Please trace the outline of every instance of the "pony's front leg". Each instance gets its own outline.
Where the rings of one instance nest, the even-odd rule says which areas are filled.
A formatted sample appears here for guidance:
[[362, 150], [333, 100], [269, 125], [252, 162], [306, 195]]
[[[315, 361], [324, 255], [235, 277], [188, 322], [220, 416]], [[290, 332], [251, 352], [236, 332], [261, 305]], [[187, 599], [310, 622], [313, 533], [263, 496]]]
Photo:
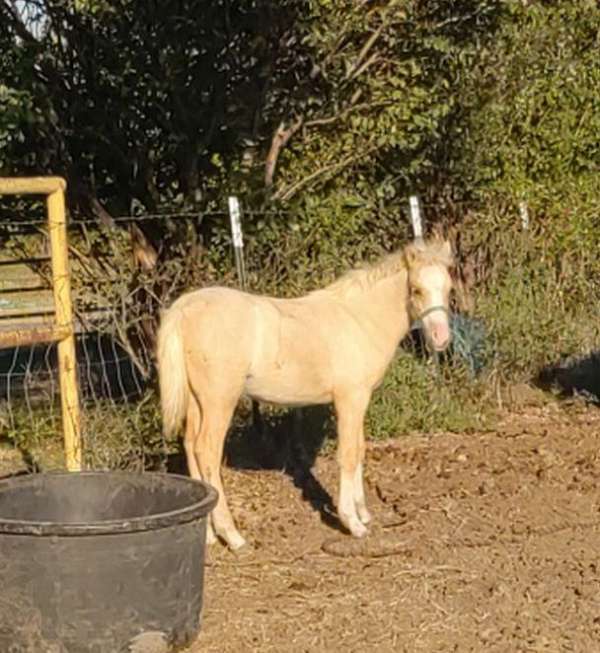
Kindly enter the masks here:
[[362, 391], [355, 391], [336, 395], [334, 401], [337, 417], [338, 445], [338, 462], [340, 469], [340, 485], [338, 507], [338, 514], [341, 521], [355, 537], [363, 537], [368, 532], [365, 524], [369, 522], [371, 517], [366, 507], [362, 476], [362, 467], [365, 449], [363, 424], [366, 411], [370, 398], [370, 393]]

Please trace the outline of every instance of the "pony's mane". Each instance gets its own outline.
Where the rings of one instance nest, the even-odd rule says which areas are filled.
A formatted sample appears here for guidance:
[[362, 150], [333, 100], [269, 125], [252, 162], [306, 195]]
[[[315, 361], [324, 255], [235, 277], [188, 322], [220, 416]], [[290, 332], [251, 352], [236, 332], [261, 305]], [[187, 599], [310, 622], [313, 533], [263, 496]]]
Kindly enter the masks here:
[[410, 265], [442, 265], [449, 268], [452, 264], [451, 255], [445, 250], [442, 242], [436, 240], [428, 242], [416, 241], [407, 245], [393, 253], [387, 255], [374, 263], [361, 266], [345, 273], [323, 289], [335, 294], [344, 296], [354, 292], [367, 290], [381, 280], [397, 274], [408, 267], [410, 259]]
[[403, 250], [389, 254], [373, 264], [367, 264], [348, 271], [323, 289], [341, 295], [346, 295], [356, 290], [367, 290], [380, 280], [396, 274], [406, 268], [406, 263]]

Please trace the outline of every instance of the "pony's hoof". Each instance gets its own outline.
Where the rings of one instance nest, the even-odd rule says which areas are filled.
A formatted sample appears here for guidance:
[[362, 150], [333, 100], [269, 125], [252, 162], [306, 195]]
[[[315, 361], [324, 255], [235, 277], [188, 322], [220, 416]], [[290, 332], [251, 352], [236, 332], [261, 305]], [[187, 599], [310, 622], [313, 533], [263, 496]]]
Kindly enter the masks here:
[[353, 536], [358, 538], [362, 538], [366, 536], [368, 532], [368, 529], [363, 525], [365, 524], [360, 523], [360, 527], [356, 526], [351, 530]]
[[369, 524], [372, 520], [372, 516], [368, 509], [366, 507], [362, 507], [357, 510], [359, 518], [363, 525], [365, 525]]
[[245, 542], [244, 544], [236, 549], [229, 548], [230, 555], [236, 559], [236, 560], [241, 561], [248, 559], [253, 559], [255, 552], [255, 550], [251, 543]]
[[348, 522], [347, 526], [353, 536], [359, 538], [365, 537], [368, 531], [365, 525], [357, 518], [354, 518]]
[[237, 532], [232, 534], [228, 534], [224, 539], [225, 539], [231, 551], [238, 552], [246, 546], [246, 540]]

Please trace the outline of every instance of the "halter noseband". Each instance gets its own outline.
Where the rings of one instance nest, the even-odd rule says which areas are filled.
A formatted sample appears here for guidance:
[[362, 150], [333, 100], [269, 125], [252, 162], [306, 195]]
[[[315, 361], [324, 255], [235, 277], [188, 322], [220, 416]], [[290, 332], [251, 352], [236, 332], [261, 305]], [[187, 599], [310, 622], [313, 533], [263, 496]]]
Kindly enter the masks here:
[[421, 313], [417, 318], [412, 328], [417, 328], [421, 326], [423, 319], [432, 313], [439, 311], [445, 312], [447, 316], [451, 315], [449, 309], [442, 305], [435, 305], [428, 308]]
[[441, 311], [449, 315], [449, 311], [448, 308], [442, 305], [435, 305], [430, 307], [424, 311], [419, 315], [417, 319], [421, 321], [427, 316], [432, 313], [437, 311]]

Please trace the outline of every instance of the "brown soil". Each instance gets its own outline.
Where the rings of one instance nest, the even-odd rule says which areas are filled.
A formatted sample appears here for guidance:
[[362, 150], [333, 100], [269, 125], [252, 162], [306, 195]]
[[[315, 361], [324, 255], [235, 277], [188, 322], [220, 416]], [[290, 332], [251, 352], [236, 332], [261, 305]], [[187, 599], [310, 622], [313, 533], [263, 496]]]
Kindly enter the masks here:
[[337, 530], [330, 510], [313, 508], [323, 497], [322, 487], [336, 496], [337, 474], [334, 455], [320, 455], [313, 471], [318, 483], [298, 490], [288, 475], [278, 472], [225, 469], [225, 482], [234, 515], [250, 546], [243, 554], [233, 554], [218, 544], [207, 553], [203, 631], [190, 653], [338, 651], [417, 652], [600, 652], [600, 493], [600, 413], [594, 409], [563, 410], [552, 406], [505, 418], [495, 432], [460, 435], [411, 436], [369, 446], [366, 479], [374, 523], [368, 539], [359, 542]]

